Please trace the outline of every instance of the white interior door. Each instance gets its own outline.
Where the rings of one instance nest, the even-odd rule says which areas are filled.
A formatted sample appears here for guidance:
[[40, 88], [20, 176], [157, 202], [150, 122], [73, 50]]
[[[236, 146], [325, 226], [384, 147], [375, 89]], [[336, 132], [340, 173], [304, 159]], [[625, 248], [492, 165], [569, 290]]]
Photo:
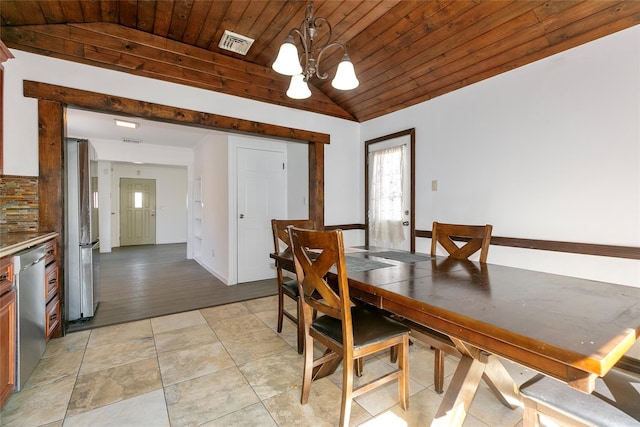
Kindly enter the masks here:
[[387, 139], [376, 143], [368, 144], [368, 203], [369, 245], [406, 250], [411, 251], [411, 232], [412, 228], [411, 219], [411, 135], [404, 135], [396, 138]]
[[286, 187], [285, 152], [271, 151], [238, 147], [237, 152], [237, 210], [238, 214], [237, 238], [238, 252], [237, 271], [238, 283], [247, 282], [275, 277], [275, 272], [269, 254], [273, 252], [273, 241], [270, 221], [274, 218], [286, 218]]

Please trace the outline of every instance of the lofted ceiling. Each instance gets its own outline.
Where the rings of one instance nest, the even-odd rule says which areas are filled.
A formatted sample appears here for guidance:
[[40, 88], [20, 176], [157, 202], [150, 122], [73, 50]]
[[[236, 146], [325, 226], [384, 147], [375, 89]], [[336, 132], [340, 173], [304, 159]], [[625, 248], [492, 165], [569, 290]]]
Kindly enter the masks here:
[[[640, 23], [640, 1], [589, 0], [585, 1], [477, 1], [317, 0], [313, 2], [314, 16], [327, 18], [333, 27], [333, 39], [346, 44], [361, 85], [352, 91], [336, 91], [327, 80], [311, 79], [312, 96], [304, 100], [292, 100], [285, 95], [290, 80], [270, 69], [280, 45], [292, 27], [300, 27], [308, 1], [298, 0], [0, 0], [0, 38], [8, 47], [265, 102], [362, 122], [433, 98]], [[221, 49], [217, 46], [225, 29], [255, 39], [246, 56]], [[336, 49], [322, 59], [321, 68], [332, 76], [343, 53]]]

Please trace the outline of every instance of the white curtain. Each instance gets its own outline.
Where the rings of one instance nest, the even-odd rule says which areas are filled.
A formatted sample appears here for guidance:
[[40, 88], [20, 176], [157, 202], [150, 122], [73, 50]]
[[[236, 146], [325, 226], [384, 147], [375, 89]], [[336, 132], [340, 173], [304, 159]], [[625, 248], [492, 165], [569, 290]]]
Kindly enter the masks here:
[[405, 240], [402, 222], [403, 196], [403, 174], [405, 145], [375, 151], [370, 153], [372, 166], [371, 187], [369, 206], [369, 228], [371, 244], [391, 247]]

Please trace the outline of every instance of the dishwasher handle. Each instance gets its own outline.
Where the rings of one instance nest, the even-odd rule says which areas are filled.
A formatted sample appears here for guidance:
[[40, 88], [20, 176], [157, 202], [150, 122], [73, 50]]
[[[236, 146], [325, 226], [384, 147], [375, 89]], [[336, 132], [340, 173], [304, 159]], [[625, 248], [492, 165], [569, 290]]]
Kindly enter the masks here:
[[34, 260], [30, 263], [25, 265], [22, 265], [19, 272], [23, 271], [33, 266], [38, 264], [38, 263], [43, 261], [45, 257], [45, 255], [42, 256]]
[[46, 256], [47, 255], [44, 255], [35, 260], [30, 264], [29, 265], [24, 267], [24, 268], [28, 268], [39, 263], [39, 262], [43, 261]]
[[14, 260], [15, 274], [18, 274], [28, 269], [41, 262], [46, 258], [46, 253], [43, 246], [32, 249], [28, 249], [24, 251], [14, 254]]

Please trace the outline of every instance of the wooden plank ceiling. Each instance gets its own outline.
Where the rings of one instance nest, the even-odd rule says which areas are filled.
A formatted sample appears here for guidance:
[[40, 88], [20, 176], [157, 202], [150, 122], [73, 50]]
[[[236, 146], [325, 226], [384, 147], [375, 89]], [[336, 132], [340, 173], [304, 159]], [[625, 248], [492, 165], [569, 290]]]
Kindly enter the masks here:
[[[362, 122], [424, 101], [640, 23], [640, 1], [480, 1], [316, 0], [313, 4], [315, 17], [326, 17], [333, 27], [333, 39], [346, 44], [360, 82], [357, 90], [337, 91], [329, 84], [342, 52], [335, 49], [322, 59], [321, 68], [330, 72], [329, 80], [311, 80], [312, 96], [305, 100], [292, 100], [285, 95], [290, 80], [270, 69], [280, 46], [291, 28], [300, 26], [308, 2], [301, 0], [41, 0], [0, 0], [0, 39], [11, 48], [201, 88], [228, 94]], [[217, 46], [225, 29], [256, 39], [246, 56], [223, 50]]]

